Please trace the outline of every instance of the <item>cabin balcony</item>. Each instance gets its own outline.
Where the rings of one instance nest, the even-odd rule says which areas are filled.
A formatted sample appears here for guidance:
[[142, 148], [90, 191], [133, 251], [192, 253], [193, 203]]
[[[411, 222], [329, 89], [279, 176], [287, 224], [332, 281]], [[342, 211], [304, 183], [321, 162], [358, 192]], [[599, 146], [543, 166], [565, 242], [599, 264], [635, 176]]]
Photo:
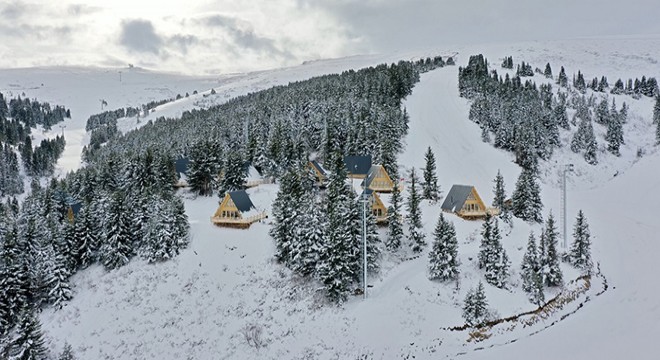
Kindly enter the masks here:
[[260, 221], [268, 217], [264, 211], [260, 213], [249, 217], [244, 218], [232, 217], [225, 217], [217, 216], [211, 217], [211, 222], [215, 225], [225, 227], [244, 229], [248, 228], [252, 223]]

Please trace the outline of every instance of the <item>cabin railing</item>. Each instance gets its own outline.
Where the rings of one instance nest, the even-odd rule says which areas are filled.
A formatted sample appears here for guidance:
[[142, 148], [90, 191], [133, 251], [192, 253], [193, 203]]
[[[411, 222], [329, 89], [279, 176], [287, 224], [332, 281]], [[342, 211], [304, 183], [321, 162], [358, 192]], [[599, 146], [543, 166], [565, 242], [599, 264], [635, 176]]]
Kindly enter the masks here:
[[211, 222], [215, 224], [250, 224], [261, 220], [268, 217], [264, 211], [260, 213], [249, 217], [243, 218], [244, 217], [239, 218], [233, 217], [234, 218], [227, 217], [215, 216], [211, 217]]

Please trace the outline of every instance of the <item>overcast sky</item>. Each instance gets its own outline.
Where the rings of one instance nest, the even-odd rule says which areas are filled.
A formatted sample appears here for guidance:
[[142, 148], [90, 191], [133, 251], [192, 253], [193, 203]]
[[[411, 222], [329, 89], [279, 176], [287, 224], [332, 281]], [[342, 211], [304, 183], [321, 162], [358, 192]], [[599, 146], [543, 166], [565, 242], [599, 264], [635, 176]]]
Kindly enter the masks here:
[[206, 0], [165, 0], [153, 1], [131, 0], [60, 0], [54, 1], [0, 0], [0, 68], [51, 65], [83, 65], [116, 67], [131, 64], [152, 69], [197, 74], [222, 73], [263, 69], [297, 64], [301, 61], [368, 53], [378, 53], [439, 47], [455, 44], [555, 39], [591, 36], [660, 34], [660, 2], [656, 0], [501, 0], [495, 1], [473, 0]]

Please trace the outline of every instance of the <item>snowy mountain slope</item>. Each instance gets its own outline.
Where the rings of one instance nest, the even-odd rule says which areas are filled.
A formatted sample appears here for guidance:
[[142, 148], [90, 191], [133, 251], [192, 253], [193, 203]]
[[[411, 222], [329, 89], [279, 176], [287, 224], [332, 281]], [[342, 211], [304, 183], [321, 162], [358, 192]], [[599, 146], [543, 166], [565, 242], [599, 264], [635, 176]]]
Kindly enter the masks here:
[[[267, 223], [254, 224], [248, 231], [215, 228], [208, 222], [217, 205], [216, 197], [185, 200], [193, 235], [191, 246], [173, 261], [151, 266], [137, 259], [119, 270], [107, 272], [96, 266], [75, 276], [75, 298], [61, 311], [47, 310], [40, 316], [52, 349], [57, 350], [67, 339], [81, 358], [147, 359], [152, 358], [354, 358], [361, 354], [372, 354], [374, 358], [399, 358], [413, 354], [417, 359], [451, 357], [463, 352], [466, 358], [532, 357], [610, 358], [632, 347], [637, 358], [652, 358], [652, 338], [660, 332], [653, 280], [654, 254], [658, 253], [653, 209], [658, 200], [657, 181], [658, 154], [651, 152], [628, 169], [610, 159], [604, 162], [608, 169], [622, 171], [616, 178], [575, 173], [571, 181], [587, 183], [574, 185], [569, 193], [569, 216], [571, 223], [578, 208], [584, 209], [594, 235], [594, 254], [610, 284], [611, 289], [568, 318], [533, 336], [529, 336], [543, 327], [524, 328], [479, 344], [466, 343], [467, 335], [441, 329], [462, 324], [459, 307], [466, 291], [481, 278], [474, 259], [478, 247], [480, 223], [451, 218], [457, 228], [461, 266], [460, 290], [455, 292], [456, 284], [437, 284], [426, 279], [426, 251], [421, 257], [399, 263], [398, 259], [385, 259], [384, 271], [372, 281], [368, 300], [355, 297], [341, 308], [327, 306], [312, 284], [301, 283], [272, 261], [273, 244], [267, 233]], [[479, 127], [467, 120], [468, 103], [457, 95], [456, 67], [447, 67], [424, 75], [405, 103], [411, 118], [406, 150], [399, 158], [402, 167], [422, 166], [424, 149], [430, 145], [436, 153], [441, 189], [446, 193], [453, 183], [475, 184], [485, 202], [492, 201], [492, 180], [499, 168], [503, 171], [509, 195], [519, 171], [508, 154], [481, 143]], [[458, 63], [465, 63], [469, 54], [484, 52], [495, 65], [499, 56], [511, 55], [541, 68], [550, 55], [566, 63], [567, 73], [581, 69], [588, 77], [619, 73], [626, 77], [658, 74], [652, 55], [646, 56], [644, 48], [660, 49], [657, 39], [632, 41], [626, 40], [601, 40], [594, 46], [591, 40], [463, 48]], [[503, 243], [512, 261], [512, 284], [518, 282], [518, 268], [530, 229], [538, 233], [541, 227], [517, 222]], [[487, 286], [487, 298], [503, 317], [533, 308], [519, 290], [509, 292]], [[319, 62], [283, 71], [277, 81], [285, 82], [312, 74], [304, 68], [313, 64], [318, 72], [385, 61], [375, 56]], [[270, 84], [271, 72], [235, 77], [234, 84], [217, 93], [219, 99]], [[542, 186], [545, 210], [558, 214], [559, 192], [551, 175]], [[266, 208], [278, 189], [274, 184], [249, 190], [258, 206]], [[439, 204], [422, 204], [426, 234], [431, 234], [439, 213]], [[187, 100], [163, 106], [153, 114], [182, 111]], [[644, 120], [650, 118], [650, 103], [643, 103], [631, 110]], [[565, 278], [574, 278], [578, 273], [565, 266]], [[99, 102], [91, 96], [79, 108]], [[629, 71], [649, 70], [633, 74], [625, 70], [626, 60], [630, 63]], [[624, 58], [620, 51], [643, 55]], [[196, 101], [214, 100], [201, 94]], [[498, 346], [512, 339], [520, 339], [513, 344]], [[75, 125], [84, 128], [86, 117]], [[565, 154], [559, 154], [556, 159], [563, 162]], [[74, 104], [62, 103], [74, 111]], [[258, 84], [250, 85], [250, 75]], [[630, 145], [641, 139], [631, 138]]]

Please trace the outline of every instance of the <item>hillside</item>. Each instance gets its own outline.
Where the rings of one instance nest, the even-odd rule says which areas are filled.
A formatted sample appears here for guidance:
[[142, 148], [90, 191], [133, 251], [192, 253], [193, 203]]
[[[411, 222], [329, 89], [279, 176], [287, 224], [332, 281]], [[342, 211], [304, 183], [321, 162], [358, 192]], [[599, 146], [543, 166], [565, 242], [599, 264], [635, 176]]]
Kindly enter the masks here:
[[[246, 231], [213, 227], [209, 220], [217, 205], [217, 197], [196, 198], [184, 192], [186, 210], [191, 224], [192, 244], [175, 259], [155, 266], [136, 259], [123, 268], [107, 272], [97, 264], [72, 278], [74, 297], [62, 310], [46, 309], [40, 316], [50, 349], [58, 353], [65, 341], [70, 342], [79, 358], [137, 359], [222, 358], [368, 358], [455, 358], [459, 353], [464, 358], [605, 358], [618, 357], [653, 358], [653, 337], [660, 332], [660, 312], [654, 301], [658, 293], [652, 288], [655, 260], [660, 247], [654, 240], [658, 230], [653, 209], [659, 199], [657, 171], [660, 159], [650, 134], [652, 101], [626, 99], [630, 106], [630, 119], [621, 158], [606, 157], [594, 168], [566, 148], [557, 152], [549, 162], [541, 163], [544, 212], [559, 215], [558, 169], [566, 162], [576, 163], [576, 172], [570, 176], [568, 214], [571, 225], [579, 208], [585, 211], [594, 238], [593, 253], [610, 288], [598, 297], [602, 284], [595, 280], [591, 290], [572, 304], [536, 324], [507, 331], [497, 328], [494, 336], [481, 343], [466, 342], [469, 334], [445, 329], [463, 324], [460, 307], [465, 294], [482, 276], [475, 264], [482, 222], [468, 222], [452, 216], [458, 234], [461, 274], [458, 285], [429, 282], [426, 274], [428, 247], [419, 258], [385, 256], [379, 277], [370, 280], [369, 298], [353, 297], [340, 308], [327, 304], [316, 284], [301, 281], [273, 260], [274, 243], [268, 235], [269, 221], [256, 224]], [[115, 71], [82, 69], [0, 70], [0, 89], [70, 106], [73, 118], [65, 122], [67, 148], [59, 165], [64, 172], [79, 167], [80, 151], [86, 140], [85, 121], [89, 115], [99, 112], [99, 99], [107, 99], [108, 107], [133, 106], [197, 89], [200, 93], [159, 107], [143, 121], [176, 115], [195, 107], [206, 107], [246, 93], [326, 73], [426, 55], [427, 53], [378, 55], [315, 62], [288, 69], [229, 76], [217, 79], [180, 77], [134, 70], [123, 72], [121, 84]], [[474, 184], [486, 203], [491, 203], [494, 174], [501, 169], [510, 195], [520, 170], [511, 154], [481, 142], [479, 126], [468, 120], [469, 102], [457, 95], [457, 67], [446, 67], [424, 74], [404, 104], [411, 119], [405, 150], [397, 159], [402, 170], [423, 166], [423, 153], [429, 145], [436, 155], [440, 188], [446, 194], [452, 184]], [[579, 69], [590, 77], [606, 75], [611, 79], [659, 74], [660, 67], [652, 49], [660, 49], [660, 38], [633, 39], [625, 38], [500, 45], [429, 51], [428, 55], [458, 52], [457, 65], [464, 65], [470, 54], [484, 53], [494, 68], [508, 54], [542, 68], [548, 60], [557, 70], [562, 64], [570, 75]], [[530, 230], [538, 234], [542, 226], [515, 220], [513, 228], [504, 227], [504, 246], [512, 262], [512, 291], [487, 286], [486, 292], [491, 306], [503, 317], [534, 309], [518, 286], [520, 262]], [[257, 206], [268, 210], [277, 192], [277, 185], [266, 185], [248, 190]], [[423, 203], [423, 224], [429, 242], [440, 211], [439, 204]], [[563, 264], [565, 279], [577, 278], [577, 271]], [[122, 131], [140, 125], [126, 118], [120, 125]], [[562, 317], [590, 298], [582, 308], [559, 322]], [[637, 158], [637, 148], [644, 148], [644, 156]], [[549, 290], [546, 299], [558, 292]]]

